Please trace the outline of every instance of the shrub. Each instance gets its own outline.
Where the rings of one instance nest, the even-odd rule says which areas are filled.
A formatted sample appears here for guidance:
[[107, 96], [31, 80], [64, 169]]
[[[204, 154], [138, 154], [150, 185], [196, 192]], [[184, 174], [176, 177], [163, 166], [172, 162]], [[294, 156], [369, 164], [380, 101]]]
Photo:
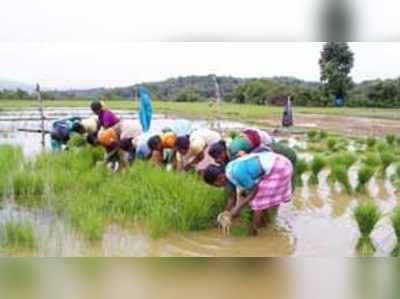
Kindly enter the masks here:
[[392, 252], [392, 256], [394, 257], [398, 257], [400, 253], [400, 207], [398, 207], [394, 209], [393, 215], [391, 219], [394, 231], [396, 236], [397, 242], [395, 247]]
[[33, 224], [27, 221], [23, 222], [18, 222], [14, 220], [10, 220], [5, 223], [1, 226], [0, 237], [1, 246], [6, 248], [19, 249], [19, 250], [24, 249], [33, 250], [37, 247], [37, 243], [34, 235]]
[[313, 184], [318, 184], [318, 176], [320, 172], [326, 165], [326, 159], [321, 155], [317, 155], [319, 154], [315, 155], [311, 163], [310, 167], [312, 174], [310, 178], [310, 183]]
[[378, 207], [372, 200], [368, 200], [359, 204], [357, 208], [355, 209], [354, 214], [355, 219], [357, 222], [359, 230], [361, 235], [356, 248], [359, 253], [364, 256], [371, 255], [375, 252], [375, 248], [370, 237], [370, 235], [374, 228], [376, 224], [379, 220], [381, 215]]

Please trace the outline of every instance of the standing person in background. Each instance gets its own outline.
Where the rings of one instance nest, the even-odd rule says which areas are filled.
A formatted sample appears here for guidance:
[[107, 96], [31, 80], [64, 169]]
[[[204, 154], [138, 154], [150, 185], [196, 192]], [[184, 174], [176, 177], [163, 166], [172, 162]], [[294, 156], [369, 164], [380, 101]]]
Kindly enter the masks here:
[[293, 126], [293, 117], [291, 101], [290, 97], [288, 97], [287, 102], [285, 106], [282, 118], [282, 126], [285, 127], [289, 127]]
[[147, 88], [146, 88], [142, 86], [138, 88], [138, 93], [137, 91], [139, 103], [139, 118], [142, 129], [144, 133], [148, 132], [151, 126], [152, 114], [152, 106], [150, 94]]
[[76, 124], [80, 122], [82, 118], [76, 117], [72, 117], [68, 118], [55, 121], [52, 125], [51, 134], [50, 132], [51, 143], [51, 147], [53, 151], [55, 151], [62, 150], [63, 146], [65, 146], [68, 142], [70, 138], [71, 133], [75, 132], [76, 128]]
[[201, 172], [210, 164], [214, 162], [213, 158], [208, 154], [208, 150], [211, 145], [221, 140], [221, 136], [218, 132], [208, 129], [199, 129], [194, 131], [191, 135], [182, 136], [177, 138], [177, 167], [179, 170], [183, 170], [187, 171], [191, 169], [196, 168], [197, 171]]
[[120, 122], [120, 119], [110, 110], [106, 108], [105, 107], [103, 103], [99, 101], [95, 101], [91, 103], [91, 108], [94, 114], [98, 115], [99, 126], [104, 128], [107, 129], [112, 127], [116, 125]]

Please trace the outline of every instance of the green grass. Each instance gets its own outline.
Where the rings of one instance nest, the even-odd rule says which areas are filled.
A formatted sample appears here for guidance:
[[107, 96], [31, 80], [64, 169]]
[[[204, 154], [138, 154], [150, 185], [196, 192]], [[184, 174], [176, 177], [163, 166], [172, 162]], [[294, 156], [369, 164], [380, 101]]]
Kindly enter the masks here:
[[358, 205], [354, 212], [354, 216], [358, 226], [361, 235], [356, 248], [360, 255], [365, 256], [372, 255], [375, 251], [375, 249], [371, 239], [370, 240], [370, 235], [381, 216], [379, 209], [375, 203], [371, 200], [362, 202]]
[[35, 238], [33, 227], [32, 223], [27, 221], [23, 222], [18, 222], [14, 220], [10, 220], [1, 225], [0, 230], [0, 244], [3, 248], [19, 250], [34, 250], [37, 246], [37, 242]]
[[138, 221], [146, 226], [152, 236], [159, 237], [171, 231], [194, 231], [209, 228], [213, 223], [217, 215], [223, 208], [225, 199], [224, 191], [207, 185], [197, 175], [169, 172], [153, 167], [148, 163], [136, 161], [132, 167], [126, 171], [115, 174], [108, 172], [102, 161], [103, 156], [101, 148], [82, 147], [84, 148], [72, 148], [68, 151], [55, 154], [51, 153], [39, 155], [34, 162], [26, 163], [23, 170], [14, 181], [16, 201], [25, 204], [44, 205], [52, 207], [55, 211], [63, 214], [67, 221], [89, 240], [94, 241], [101, 239], [106, 226], [110, 221], [131, 222]]
[[400, 253], [400, 206], [398, 206], [398, 207], [394, 209], [393, 214], [391, 218], [392, 223], [393, 227], [396, 237], [397, 241], [396, 245], [391, 254], [392, 254], [393, 257], [399, 257]]
[[310, 167], [311, 172], [310, 183], [315, 185], [319, 183], [318, 178], [318, 176], [320, 172], [327, 164], [327, 161], [325, 157], [324, 159], [324, 156], [319, 154], [315, 154], [311, 162]]
[[23, 159], [22, 158], [23, 154], [21, 148], [9, 145], [0, 145], [0, 201], [4, 195], [5, 196], [10, 195], [11, 192], [10, 183], [13, 179], [14, 174], [19, 168]]
[[371, 179], [374, 175], [376, 170], [375, 169], [375, 168], [365, 164], [363, 164], [358, 171], [358, 184], [356, 190], [359, 193], [366, 193], [366, 186], [367, 184]]
[[307, 161], [303, 159], [298, 159], [295, 166], [294, 173], [295, 177], [294, 178], [294, 183], [296, 187], [301, 187], [303, 186], [302, 175], [307, 171], [309, 167]]

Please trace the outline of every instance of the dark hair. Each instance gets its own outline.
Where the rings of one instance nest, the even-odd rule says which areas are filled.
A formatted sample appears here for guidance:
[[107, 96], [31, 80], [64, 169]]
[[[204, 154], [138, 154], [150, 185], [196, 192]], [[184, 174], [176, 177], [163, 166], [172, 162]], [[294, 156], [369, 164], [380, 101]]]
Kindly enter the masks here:
[[185, 150], [189, 149], [190, 145], [190, 141], [189, 136], [185, 135], [187, 136], [182, 136], [178, 137], [176, 141], [176, 145], [178, 150]]
[[86, 140], [89, 144], [94, 145], [96, 145], [97, 141], [97, 132], [93, 132], [93, 133], [88, 134], [86, 138]]
[[161, 143], [161, 139], [160, 137], [161, 136], [155, 135], [151, 137], [150, 137], [147, 143], [148, 146], [152, 151], [155, 150], [158, 144]]
[[223, 166], [219, 165], [209, 165], [205, 170], [203, 175], [204, 181], [208, 184], [212, 185], [217, 179], [219, 175], [223, 174], [225, 171]]
[[213, 144], [212, 144], [208, 152], [208, 153], [212, 158], [217, 159], [223, 152], [227, 150], [226, 142], [222, 140], [221, 140], [217, 142]]
[[83, 125], [79, 122], [75, 122], [72, 127], [72, 131], [82, 134], [85, 133], [85, 129]]
[[96, 100], [97, 101], [93, 101], [91, 104], [91, 109], [93, 112], [98, 111], [99, 111], [102, 109], [102, 105], [101, 102]]

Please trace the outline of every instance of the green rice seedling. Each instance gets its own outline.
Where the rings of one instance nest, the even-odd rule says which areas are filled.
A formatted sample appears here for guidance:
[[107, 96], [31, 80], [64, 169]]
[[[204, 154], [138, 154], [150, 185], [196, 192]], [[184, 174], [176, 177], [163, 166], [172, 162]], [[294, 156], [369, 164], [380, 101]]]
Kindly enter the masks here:
[[77, 133], [73, 133], [71, 136], [69, 141], [68, 142], [67, 147], [70, 148], [79, 147], [83, 147], [87, 145], [87, 143], [85, 137], [82, 135]]
[[353, 164], [357, 161], [357, 157], [354, 153], [342, 151], [332, 155], [329, 160], [331, 167], [332, 167], [339, 164], [343, 165], [346, 169], [348, 171]]
[[328, 133], [324, 130], [321, 129], [319, 132], [319, 138], [322, 139], [326, 139], [328, 137]]
[[296, 187], [302, 187], [303, 185], [302, 176], [308, 169], [308, 164], [306, 160], [302, 159], [298, 159], [296, 162], [295, 168], [294, 171], [294, 183]]
[[44, 194], [45, 190], [45, 182], [43, 178], [40, 174], [35, 172], [36, 171], [28, 168], [30, 167], [26, 167], [17, 173], [13, 176], [13, 189], [16, 202], [23, 202], [31, 204], [34, 204], [39, 197]]
[[322, 155], [316, 154], [311, 162], [310, 166], [311, 172], [310, 183], [315, 185], [319, 183], [318, 180], [318, 176], [321, 170], [327, 165], [327, 161], [326, 160]]
[[365, 164], [363, 164], [358, 171], [358, 184], [356, 188], [356, 191], [359, 193], [365, 193], [366, 191], [366, 186], [367, 184], [374, 175], [375, 173], [375, 168]]
[[375, 203], [371, 200], [368, 200], [359, 204], [355, 210], [354, 215], [356, 221], [361, 235], [356, 248], [359, 253], [363, 256], [371, 255], [375, 252], [375, 248], [370, 237], [370, 235], [381, 216], [379, 209]]
[[366, 152], [368, 153], [365, 153], [363, 160], [364, 163], [369, 166], [374, 168], [378, 168], [380, 166], [381, 162], [380, 156], [378, 154], [370, 152]]
[[0, 145], [0, 200], [4, 196], [11, 194], [10, 190], [12, 186], [12, 179], [15, 172], [19, 169], [23, 159], [22, 149], [20, 147], [9, 145]]
[[336, 148], [338, 141], [336, 138], [332, 137], [331, 137], [329, 138], [328, 138], [326, 142], [328, 150], [331, 151], [335, 151], [336, 149]]
[[308, 140], [311, 141], [317, 141], [319, 134], [320, 133], [316, 130], [309, 130], [307, 133]]
[[376, 143], [376, 138], [372, 137], [368, 137], [366, 141], [367, 147], [369, 149], [371, 149], [375, 147]]
[[396, 136], [392, 134], [389, 134], [388, 136], [387, 134], [385, 138], [387, 143], [392, 146], [395, 144], [396, 140]]
[[393, 227], [396, 237], [397, 241], [396, 245], [392, 251], [391, 255], [394, 257], [399, 257], [400, 253], [400, 206], [399, 206], [394, 209], [393, 214], [391, 218], [392, 223]]
[[351, 194], [352, 192], [351, 184], [350, 184], [348, 176], [348, 172], [344, 164], [336, 164], [332, 166], [331, 171], [331, 175], [332, 179], [339, 182], [345, 189], [348, 194]]
[[378, 140], [375, 147], [377, 148], [375, 149], [379, 152], [391, 151], [391, 147], [390, 146], [386, 141], [382, 139], [383, 140]]
[[37, 246], [37, 242], [35, 238], [33, 226], [31, 222], [26, 221], [22, 222], [18, 222], [14, 220], [10, 220], [1, 225], [0, 232], [0, 245], [4, 248], [16, 249], [23, 250], [21, 249], [28, 250], [34, 250]]
[[381, 161], [381, 164], [382, 176], [385, 176], [386, 171], [389, 166], [394, 162], [396, 158], [394, 154], [391, 152], [387, 150], [379, 153]]

